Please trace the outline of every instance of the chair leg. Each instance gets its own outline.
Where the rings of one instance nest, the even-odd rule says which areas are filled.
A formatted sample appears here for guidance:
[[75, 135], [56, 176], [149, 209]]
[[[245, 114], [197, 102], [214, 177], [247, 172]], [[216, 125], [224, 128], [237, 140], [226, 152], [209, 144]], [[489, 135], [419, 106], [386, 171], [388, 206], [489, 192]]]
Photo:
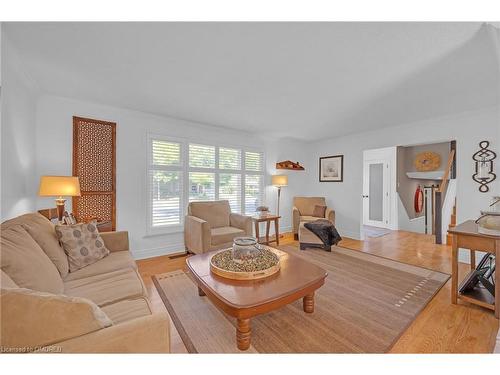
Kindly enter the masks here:
[[299, 237], [298, 238], [298, 233], [294, 233], [294, 240], [298, 241]]

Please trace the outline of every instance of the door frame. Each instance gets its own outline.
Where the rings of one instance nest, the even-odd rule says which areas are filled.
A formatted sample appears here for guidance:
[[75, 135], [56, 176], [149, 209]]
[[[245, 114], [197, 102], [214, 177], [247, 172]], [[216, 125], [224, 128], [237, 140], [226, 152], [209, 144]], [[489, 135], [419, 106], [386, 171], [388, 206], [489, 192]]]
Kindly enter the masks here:
[[[361, 223], [364, 225], [372, 225], [393, 230], [398, 230], [397, 205], [396, 177], [397, 169], [396, 157], [397, 155], [397, 146], [384, 148], [363, 150], [363, 162], [362, 201]], [[383, 209], [384, 213], [383, 223], [368, 220], [369, 199], [364, 198], [363, 196], [369, 195], [369, 181], [365, 181], [369, 173], [366, 169], [373, 163], [384, 163], [384, 193], [387, 198]]]

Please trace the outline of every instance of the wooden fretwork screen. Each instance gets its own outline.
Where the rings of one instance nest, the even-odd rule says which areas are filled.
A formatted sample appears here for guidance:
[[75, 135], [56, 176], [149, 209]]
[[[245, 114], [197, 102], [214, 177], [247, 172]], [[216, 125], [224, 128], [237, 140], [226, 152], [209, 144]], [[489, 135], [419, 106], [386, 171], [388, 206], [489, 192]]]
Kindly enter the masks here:
[[116, 230], [116, 123], [79, 117], [73, 117], [73, 175], [80, 178], [81, 197], [73, 197], [73, 211], [78, 221], [84, 221], [95, 218], [99, 221], [112, 221], [112, 230]]

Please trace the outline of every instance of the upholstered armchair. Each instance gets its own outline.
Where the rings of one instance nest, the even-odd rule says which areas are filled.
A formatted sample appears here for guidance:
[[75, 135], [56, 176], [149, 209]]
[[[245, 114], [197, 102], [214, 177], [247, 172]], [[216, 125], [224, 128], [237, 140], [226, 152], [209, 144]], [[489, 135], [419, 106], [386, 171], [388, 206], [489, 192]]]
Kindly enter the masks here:
[[229, 201], [225, 200], [219, 201], [195, 202], [188, 203], [188, 213], [185, 219], [184, 238], [186, 250], [197, 254], [214, 250], [231, 247], [234, 238], [242, 236], [252, 236], [252, 218], [231, 212]]
[[293, 197], [293, 228], [294, 238], [297, 239], [298, 238], [298, 234], [300, 222], [304, 222], [316, 220], [320, 218], [328, 219], [333, 224], [335, 224], [335, 211], [327, 207], [325, 211], [325, 217], [313, 216], [315, 206], [322, 206], [326, 207], [326, 201], [324, 197]]

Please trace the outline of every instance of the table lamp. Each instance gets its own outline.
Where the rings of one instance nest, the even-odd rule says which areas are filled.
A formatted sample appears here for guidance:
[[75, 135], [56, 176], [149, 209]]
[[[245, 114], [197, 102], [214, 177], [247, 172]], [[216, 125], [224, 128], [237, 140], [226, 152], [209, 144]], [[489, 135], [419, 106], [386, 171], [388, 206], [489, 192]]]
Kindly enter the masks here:
[[42, 176], [40, 180], [39, 192], [39, 196], [53, 196], [58, 197], [55, 199], [58, 216], [58, 220], [62, 221], [63, 216], [65, 209], [65, 199], [62, 197], [69, 196], [81, 196], [79, 180], [78, 177], [68, 176]]
[[272, 175], [272, 185], [277, 187], [278, 189], [278, 197], [277, 212], [277, 216], [279, 216], [280, 198], [281, 188], [288, 185], [288, 176], [286, 175]]

